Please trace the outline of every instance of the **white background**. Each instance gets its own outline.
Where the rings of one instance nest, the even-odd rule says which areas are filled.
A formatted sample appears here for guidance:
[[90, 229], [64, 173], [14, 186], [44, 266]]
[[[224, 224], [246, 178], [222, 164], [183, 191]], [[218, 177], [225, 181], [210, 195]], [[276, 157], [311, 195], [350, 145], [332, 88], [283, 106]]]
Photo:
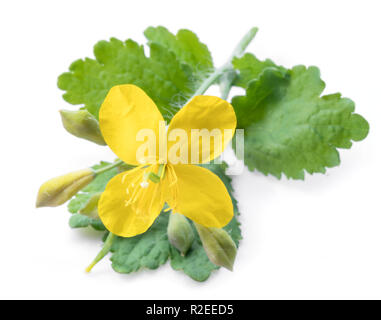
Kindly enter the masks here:
[[[381, 298], [381, 259], [380, 160], [381, 116], [380, 105], [381, 67], [380, 33], [381, 26], [379, 1], [145, 1], [36, 1], [3, 1], [0, 5], [0, 27], [1, 137], [3, 146], [1, 155], [0, 194], [0, 298], [39, 298], [188, 299], [351, 298]], [[370, 121], [371, 131], [366, 141], [355, 143], [351, 151], [340, 151], [342, 164], [323, 175], [308, 176], [304, 182], [281, 180], [246, 171], [233, 181], [240, 207], [243, 236], [234, 271], [219, 270], [205, 283], [195, 282], [182, 273], [172, 270], [168, 264], [154, 271], [145, 271], [130, 275], [119, 275], [112, 270], [108, 259], [102, 260], [89, 276], [84, 270], [100, 248], [99, 236], [95, 231], [69, 229], [67, 207], [35, 209], [34, 204], [39, 185], [49, 178], [91, 165], [100, 159], [111, 160], [115, 157], [106, 147], [100, 147], [67, 134], [61, 124], [58, 110], [62, 108], [75, 109], [63, 101], [56, 85], [57, 76], [68, 69], [69, 64], [76, 59], [92, 55], [92, 46], [99, 40], [114, 37], [144, 42], [143, 31], [149, 25], [164, 25], [174, 33], [181, 28], [191, 29], [209, 46], [217, 67], [223, 63], [241, 36], [252, 26], [258, 26], [260, 31], [249, 49], [261, 58], [269, 58], [288, 67], [298, 64], [318, 65], [327, 84], [326, 93], [339, 91], [356, 102], [358, 112]]]

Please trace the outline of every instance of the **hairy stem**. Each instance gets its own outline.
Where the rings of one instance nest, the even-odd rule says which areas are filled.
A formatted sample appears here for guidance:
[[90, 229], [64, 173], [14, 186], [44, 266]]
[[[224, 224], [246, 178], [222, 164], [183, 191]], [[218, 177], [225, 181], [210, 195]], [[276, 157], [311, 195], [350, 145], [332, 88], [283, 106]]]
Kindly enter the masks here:
[[236, 77], [236, 72], [232, 69], [230, 69], [230, 70], [223, 74], [220, 79], [219, 83], [220, 91], [221, 92], [220, 96], [223, 100], [227, 100], [228, 97], [232, 86], [234, 81]]
[[229, 60], [230, 64], [235, 57], [239, 57], [243, 54], [247, 47], [255, 37], [258, 31], [258, 28], [256, 27], [251, 28], [240, 41], [234, 50]]
[[226, 99], [228, 95], [234, 79], [232, 75], [234, 71], [232, 64], [233, 59], [242, 55], [250, 43], [254, 38], [259, 28], [252, 28], [249, 32], [245, 34], [245, 35], [238, 44], [231, 55], [228, 61], [221, 67], [217, 69], [206, 79], [203, 82], [193, 96], [201, 95], [205, 93], [207, 89], [217, 81], [222, 76], [226, 75], [226, 79], [223, 80], [224, 86], [222, 90], [222, 98]]

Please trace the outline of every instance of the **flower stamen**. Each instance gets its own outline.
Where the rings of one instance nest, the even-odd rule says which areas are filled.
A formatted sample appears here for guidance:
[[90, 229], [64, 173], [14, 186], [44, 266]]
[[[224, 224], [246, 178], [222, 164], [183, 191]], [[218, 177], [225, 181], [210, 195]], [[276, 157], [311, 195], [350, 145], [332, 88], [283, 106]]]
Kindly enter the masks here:
[[[153, 172], [153, 168], [155, 165], [148, 166], [146, 165], [141, 165], [134, 170], [138, 170], [142, 169], [142, 173], [137, 175], [135, 179], [130, 183], [126, 189], [126, 193], [129, 198], [128, 200], [125, 200], [125, 206], [127, 206], [135, 204], [138, 212], [142, 211], [141, 209], [148, 203], [148, 210], [151, 210], [152, 206], [157, 195], [158, 188], [158, 184], [162, 179], [164, 177], [166, 165], [164, 164], [159, 164], [159, 167], [157, 173]], [[150, 186], [150, 182], [154, 182], [155, 184], [153, 191], [153, 194], [150, 200], [147, 201], [145, 196]], [[132, 172], [127, 172], [122, 178], [122, 183], [124, 182], [127, 175]], [[162, 199], [163, 195], [161, 193], [160, 198]]]

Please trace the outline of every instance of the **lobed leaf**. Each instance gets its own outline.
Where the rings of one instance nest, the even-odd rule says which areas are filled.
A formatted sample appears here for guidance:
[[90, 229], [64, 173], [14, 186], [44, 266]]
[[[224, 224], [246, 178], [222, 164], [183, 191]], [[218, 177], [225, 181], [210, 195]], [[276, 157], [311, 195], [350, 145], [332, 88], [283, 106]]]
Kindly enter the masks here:
[[155, 102], [166, 120], [170, 120], [177, 111], [193, 94], [197, 88], [199, 82], [203, 80], [213, 68], [210, 54], [206, 46], [200, 42], [192, 32], [185, 30], [180, 30], [176, 37], [164, 28], [148, 28], [146, 34], [149, 39], [150, 56], [146, 56], [143, 47], [132, 40], [123, 41], [113, 38], [108, 41], [100, 41], [94, 47], [95, 59], [85, 58], [73, 62], [69, 68], [69, 72], [64, 73], [58, 77], [58, 87], [65, 91], [63, 98], [68, 102], [75, 105], [82, 105], [98, 119], [99, 109], [106, 95], [111, 87], [121, 84], [135, 84], [144, 90]]
[[69, 226], [72, 228], [85, 228], [90, 226], [94, 228], [95, 230], [100, 231], [105, 231], [106, 229], [103, 224], [100, 220], [91, 218], [81, 214], [75, 213], [70, 217], [69, 222]]
[[114, 270], [120, 273], [129, 273], [137, 271], [143, 268], [156, 269], [168, 260], [170, 247], [167, 235], [168, 213], [162, 213], [156, 220], [149, 230], [143, 234], [130, 238], [116, 237], [111, 248], [112, 256], [111, 255], [112, 266]]
[[[289, 178], [298, 179], [304, 179], [305, 171], [309, 173], [324, 173], [326, 169], [340, 164], [340, 158], [337, 148], [350, 148], [353, 141], [360, 141], [367, 136], [369, 128], [367, 121], [359, 115], [354, 113], [354, 102], [347, 98], [342, 98], [340, 93], [322, 96], [325, 85], [320, 78], [319, 68], [313, 67], [296, 66], [290, 70], [279, 67], [265, 67], [258, 76], [257, 67], [249, 68], [245, 65], [242, 81], [247, 85], [246, 96], [237, 96], [232, 99], [232, 103], [235, 109], [238, 123], [237, 127], [245, 129], [245, 163], [250, 170], [257, 170], [265, 174], [271, 174], [279, 178], [284, 174]], [[250, 73], [254, 78], [248, 82]], [[252, 63], [259, 63], [250, 57]]]
[[178, 60], [182, 63], [190, 67], [194, 76], [195, 84], [196, 85], [211, 73], [214, 69], [211, 55], [206, 45], [200, 42], [197, 36], [191, 31], [183, 29], [178, 31], [178, 32], [175, 36], [165, 28], [160, 26], [155, 28], [151, 27], [147, 28], [144, 33], [150, 44], [151, 43], [156, 43], [164, 47], [175, 54]]
[[265, 69], [271, 67], [280, 68], [284, 70], [284, 68], [276, 66], [272, 60], [268, 59], [263, 61], [259, 60], [256, 56], [250, 53], [246, 53], [246, 54], [239, 58], [235, 57], [232, 62], [233, 66], [236, 70], [239, 70], [239, 74], [236, 78], [234, 84], [236, 86], [242, 87], [246, 89], [250, 81], [258, 78]]

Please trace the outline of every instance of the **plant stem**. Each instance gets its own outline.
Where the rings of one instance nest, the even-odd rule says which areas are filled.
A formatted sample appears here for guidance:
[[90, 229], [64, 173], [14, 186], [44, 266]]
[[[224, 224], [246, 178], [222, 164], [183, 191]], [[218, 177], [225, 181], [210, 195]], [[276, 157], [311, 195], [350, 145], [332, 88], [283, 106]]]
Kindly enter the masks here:
[[226, 100], [228, 98], [231, 88], [236, 77], [236, 72], [232, 69], [222, 75], [219, 82], [220, 90], [221, 94], [220, 95], [221, 99]]
[[110, 232], [106, 239], [103, 247], [91, 264], [86, 268], [86, 272], [89, 273], [95, 265], [105, 257], [109, 252], [111, 248], [115, 236], [114, 234]]
[[94, 170], [95, 175], [96, 174], [99, 174], [112, 169], [123, 164], [123, 161], [121, 160], [119, 160], [109, 165], [96, 170]]
[[193, 97], [196, 96], [204, 94], [209, 87], [213, 84], [214, 84], [217, 79], [225, 72], [230, 68], [225, 63], [225, 65], [217, 69], [206, 79], [203, 82], [197, 90], [193, 96]]
[[248, 31], [240, 41], [234, 50], [229, 60], [230, 63], [235, 57], [239, 57], [243, 54], [247, 47], [249, 45], [256, 35], [258, 31], [258, 27], [254, 27]]
[[245, 50], [250, 43], [254, 38], [259, 28], [252, 28], [249, 32], [245, 34], [245, 35], [238, 44], [234, 50], [228, 61], [221, 67], [215, 70], [208, 78], [204, 80], [193, 96], [201, 95], [205, 93], [208, 88], [212, 85], [222, 76], [230, 73], [230, 76], [227, 75], [227, 79], [224, 80], [224, 88], [222, 92], [223, 99], [226, 99], [228, 95], [234, 79], [235, 78], [231, 76], [233, 71], [235, 74], [232, 64], [233, 59], [242, 55]]

